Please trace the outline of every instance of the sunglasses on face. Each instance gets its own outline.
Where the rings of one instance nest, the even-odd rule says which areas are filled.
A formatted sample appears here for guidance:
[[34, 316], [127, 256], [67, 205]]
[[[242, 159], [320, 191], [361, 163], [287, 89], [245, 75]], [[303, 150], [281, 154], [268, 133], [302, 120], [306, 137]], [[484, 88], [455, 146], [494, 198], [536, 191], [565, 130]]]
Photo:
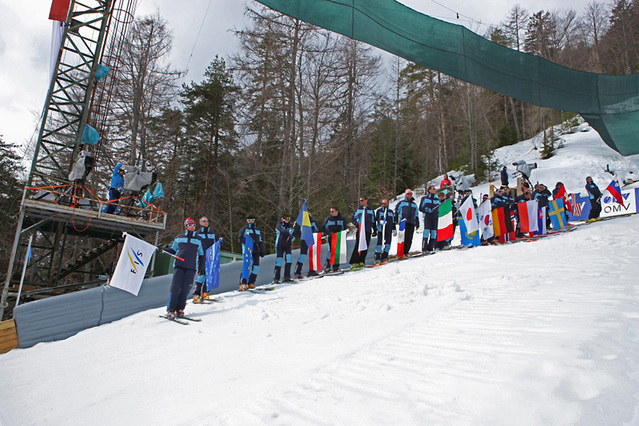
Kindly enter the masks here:
[[247, 219], [247, 222], [252, 223], [250, 222], [255, 222], [255, 219]]

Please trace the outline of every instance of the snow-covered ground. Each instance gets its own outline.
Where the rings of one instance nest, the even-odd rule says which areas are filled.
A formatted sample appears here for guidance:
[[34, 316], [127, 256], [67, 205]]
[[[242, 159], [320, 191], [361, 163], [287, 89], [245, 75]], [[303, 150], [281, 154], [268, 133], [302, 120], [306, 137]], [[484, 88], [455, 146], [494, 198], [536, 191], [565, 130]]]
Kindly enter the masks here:
[[[280, 286], [270, 293], [227, 293], [222, 303], [187, 306], [187, 312], [203, 321], [183, 326], [158, 318], [164, 309], [150, 310], [82, 333], [60, 342], [46, 343], [0, 355], [0, 423], [4, 426], [40, 424], [49, 425], [325, 424], [516, 425], [638, 425], [639, 419], [639, 267], [637, 249], [639, 238], [639, 214], [580, 226], [574, 231], [531, 242], [448, 251], [347, 274]], [[540, 163], [532, 178], [552, 187], [558, 179], [571, 191], [582, 190], [585, 176], [590, 174], [602, 189], [611, 181], [604, 168], [639, 171], [638, 156], [622, 158], [604, 146], [595, 131], [566, 135], [565, 147], [552, 159], [540, 162], [529, 141], [500, 150], [498, 154], [508, 164], [519, 158]]]

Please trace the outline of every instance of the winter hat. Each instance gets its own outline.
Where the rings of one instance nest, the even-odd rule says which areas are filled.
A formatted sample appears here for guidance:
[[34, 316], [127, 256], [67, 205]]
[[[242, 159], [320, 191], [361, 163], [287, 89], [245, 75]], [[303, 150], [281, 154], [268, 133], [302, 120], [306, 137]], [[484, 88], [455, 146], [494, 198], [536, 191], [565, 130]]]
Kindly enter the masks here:
[[194, 220], [190, 217], [186, 219], [184, 223], [185, 228], [190, 226], [194, 226], [196, 225]]
[[409, 188], [405, 190], [405, 194], [408, 195], [408, 194], [412, 194], [412, 190]]

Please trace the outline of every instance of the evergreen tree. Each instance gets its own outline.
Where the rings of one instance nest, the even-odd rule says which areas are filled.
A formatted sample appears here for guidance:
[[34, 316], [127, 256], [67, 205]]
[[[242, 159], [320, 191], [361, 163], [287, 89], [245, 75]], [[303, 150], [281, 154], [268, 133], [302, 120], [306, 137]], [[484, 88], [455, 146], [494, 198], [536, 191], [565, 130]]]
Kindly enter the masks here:
[[4, 272], [7, 270], [13, 243], [22, 192], [22, 186], [18, 180], [23, 168], [20, 163], [20, 158], [15, 151], [17, 145], [5, 143], [0, 134], [0, 270]]

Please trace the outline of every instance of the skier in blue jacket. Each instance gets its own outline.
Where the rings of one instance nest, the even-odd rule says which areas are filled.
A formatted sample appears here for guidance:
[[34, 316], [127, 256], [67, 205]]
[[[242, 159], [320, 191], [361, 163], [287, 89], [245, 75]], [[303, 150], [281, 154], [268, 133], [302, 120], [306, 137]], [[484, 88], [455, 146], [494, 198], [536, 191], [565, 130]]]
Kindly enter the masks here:
[[395, 210], [396, 223], [399, 224], [404, 220], [406, 221], [405, 225], [404, 242], [404, 253], [397, 253], [398, 257], [402, 257], [408, 255], [412, 244], [413, 234], [415, 229], [419, 229], [419, 216], [418, 207], [416, 203], [411, 189], [405, 189], [405, 198], [396, 205]]
[[394, 211], [389, 207], [387, 199], [382, 199], [382, 206], [375, 211], [375, 218], [377, 229], [377, 234], [378, 238], [375, 253], [375, 262], [383, 262], [387, 261], [393, 234], [396, 234], [395, 215]]
[[250, 273], [248, 279], [242, 278], [240, 285], [240, 290], [245, 290], [255, 288], [255, 283], [259, 270], [260, 258], [265, 256], [266, 252], [263, 242], [261, 231], [255, 226], [256, 218], [252, 213], [246, 216], [247, 224], [239, 231], [239, 241], [242, 245], [242, 252], [244, 253], [246, 238], [251, 238], [253, 241], [253, 247]]
[[[297, 280], [302, 278], [302, 268], [305, 261], [307, 257], [309, 248], [305, 240], [301, 239], [300, 254], [297, 261], [294, 276]], [[309, 220], [310, 218], [312, 232], [315, 234], [320, 232], [317, 223], [309, 213]], [[316, 276], [319, 274], [314, 270], [309, 269], [308, 276]]]
[[[357, 230], [355, 244], [350, 260], [350, 264], [355, 267], [363, 267], [368, 251], [368, 247], [370, 244], [371, 236], [377, 234], [377, 229], [374, 225], [374, 210], [367, 206], [368, 200], [366, 196], [361, 196], [359, 200], [360, 204], [353, 214], [352, 223], [357, 226]], [[360, 230], [360, 224], [364, 224], [364, 230], [367, 250], [359, 250]]]
[[[330, 272], [331, 270], [330, 260], [331, 256], [331, 243], [335, 233], [340, 232], [347, 229], [346, 220], [340, 213], [337, 206], [330, 206], [330, 215], [325, 220], [322, 227], [322, 232], [328, 236], [327, 241], [329, 249], [327, 255], [325, 266], [325, 272]], [[334, 264], [331, 271], [335, 272], [339, 270], [339, 264]]]
[[424, 225], [422, 248], [423, 253], [434, 251], [437, 239], [438, 209], [441, 203], [436, 194], [436, 189], [434, 185], [430, 185], [427, 190], [427, 194], [421, 198], [420, 203], [419, 210], [423, 213]]
[[214, 232], [211, 229], [209, 225], [209, 221], [207, 217], [203, 217], [199, 221], [201, 228], [196, 233], [197, 236], [201, 238], [204, 255], [199, 261], [201, 266], [202, 273], [197, 276], [195, 289], [193, 295], [193, 302], [198, 303], [203, 299], [209, 299], [208, 285], [205, 285], [206, 281], [206, 274], [204, 266], [206, 261], [206, 253], [209, 248], [215, 244], [216, 237]]
[[276, 261], [274, 271], [273, 284], [279, 284], [280, 280], [282, 263], [285, 263], [283, 280], [280, 282], [292, 282], [291, 276], [292, 256], [291, 251], [292, 247], [292, 243], [295, 239], [293, 235], [293, 228], [290, 222], [290, 216], [287, 214], [283, 214], [280, 221], [276, 227]]
[[193, 283], [194, 277], [199, 265], [199, 260], [204, 254], [202, 247], [202, 241], [195, 233], [195, 221], [189, 217], [184, 224], [186, 231], [185, 233], [177, 236], [174, 240], [171, 247], [164, 250], [178, 257], [174, 260], [174, 270], [167, 310], [167, 317], [170, 319], [184, 316], [184, 310], [190, 288]]

